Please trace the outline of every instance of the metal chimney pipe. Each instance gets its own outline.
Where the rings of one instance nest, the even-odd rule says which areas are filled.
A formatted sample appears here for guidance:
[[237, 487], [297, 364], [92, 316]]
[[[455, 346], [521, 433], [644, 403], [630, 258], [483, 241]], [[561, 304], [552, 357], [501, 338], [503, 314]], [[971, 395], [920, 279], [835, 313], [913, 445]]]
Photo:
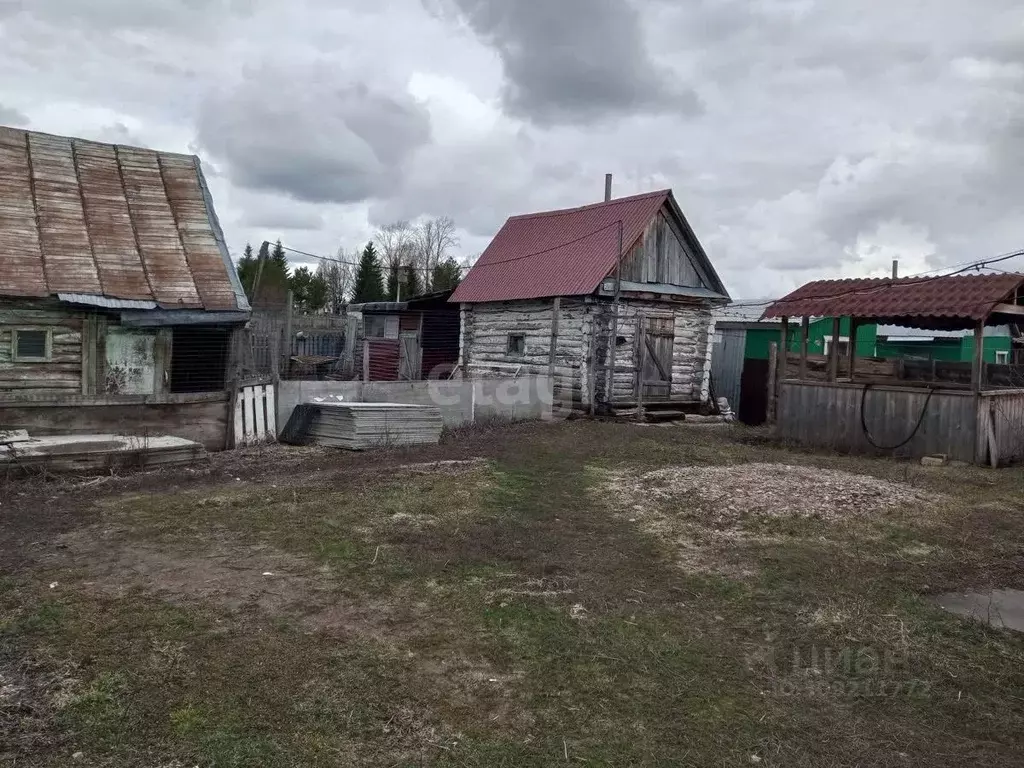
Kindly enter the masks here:
[[604, 201], [609, 202], [612, 198], [612, 180], [613, 176], [610, 172], [605, 175], [605, 192]]
[[898, 269], [899, 263], [898, 259], [893, 259], [892, 264], [892, 279], [898, 279]]

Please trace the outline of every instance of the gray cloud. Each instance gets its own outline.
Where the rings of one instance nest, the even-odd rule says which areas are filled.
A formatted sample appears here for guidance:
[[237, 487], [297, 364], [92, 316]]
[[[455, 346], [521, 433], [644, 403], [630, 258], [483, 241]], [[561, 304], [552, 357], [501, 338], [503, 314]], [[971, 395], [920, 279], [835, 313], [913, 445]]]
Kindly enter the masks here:
[[16, 108], [6, 106], [0, 102], [0, 125], [19, 127], [23, 127], [28, 125], [30, 121], [28, 116]]
[[249, 71], [235, 88], [214, 94], [205, 102], [198, 119], [197, 144], [224, 164], [230, 180], [238, 186], [283, 194], [301, 201], [319, 203], [351, 203], [382, 195], [397, 184], [408, 157], [431, 139], [429, 114], [405, 94], [379, 92], [364, 83], [337, 85], [339, 72], [325, 66], [264, 66]]
[[[348, 0], [130, 2], [126, 0], [0, 0], [0, 101], [37, 129], [184, 151], [191, 143], [202, 156], [231, 245], [285, 234], [289, 245], [320, 254], [363, 243], [377, 224], [396, 218], [450, 214], [461, 227], [464, 252], [478, 253], [508, 215], [599, 200], [604, 172], [614, 172], [616, 195], [671, 186], [734, 296], [779, 294], [806, 279], [884, 271], [895, 254], [911, 272], [982, 257], [1024, 245], [1018, 202], [1024, 193], [1024, 6], [1017, 0], [979, 0], [968, 19], [959, 0], [866, 4], [861, 0], [516, 0]], [[432, 15], [423, 8], [438, 2], [453, 15]], [[694, 112], [693, 87], [699, 88], [701, 110]]]
[[643, 39], [639, 15], [629, 0], [516, 0], [454, 0], [464, 19], [479, 36], [495, 48], [503, 62], [506, 81], [503, 100], [509, 113], [546, 125], [562, 123], [583, 123], [613, 115], [650, 112], [689, 115], [699, 112], [700, 104], [694, 91], [676, 82], [671, 72], [655, 63]]

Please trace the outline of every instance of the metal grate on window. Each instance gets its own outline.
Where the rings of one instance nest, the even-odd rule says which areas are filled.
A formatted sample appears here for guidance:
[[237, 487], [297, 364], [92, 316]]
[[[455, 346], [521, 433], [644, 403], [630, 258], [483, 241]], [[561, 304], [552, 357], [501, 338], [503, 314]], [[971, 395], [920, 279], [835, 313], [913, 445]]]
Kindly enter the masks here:
[[15, 332], [16, 342], [15, 356], [19, 359], [37, 359], [44, 360], [48, 358], [47, 348], [48, 330], [22, 330]]

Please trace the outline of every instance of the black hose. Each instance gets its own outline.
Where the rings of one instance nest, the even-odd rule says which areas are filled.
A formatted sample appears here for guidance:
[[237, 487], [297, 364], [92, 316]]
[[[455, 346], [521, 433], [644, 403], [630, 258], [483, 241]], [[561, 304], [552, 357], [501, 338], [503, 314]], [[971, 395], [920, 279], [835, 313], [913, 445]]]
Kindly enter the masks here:
[[890, 446], [884, 446], [879, 444], [872, 438], [866, 423], [865, 406], [868, 390], [874, 385], [870, 384], [865, 384], [862, 394], [860, 409], [860, 418], [863, 434], [870, 445], [879, 450], [888, 451], [894, 451], [908, 444], [917, 434], [921, 426], [929, 404], [935, 389], [930, 387], [927, 396], [917, 420], [913, 429], [907, 438], [897, 444]]

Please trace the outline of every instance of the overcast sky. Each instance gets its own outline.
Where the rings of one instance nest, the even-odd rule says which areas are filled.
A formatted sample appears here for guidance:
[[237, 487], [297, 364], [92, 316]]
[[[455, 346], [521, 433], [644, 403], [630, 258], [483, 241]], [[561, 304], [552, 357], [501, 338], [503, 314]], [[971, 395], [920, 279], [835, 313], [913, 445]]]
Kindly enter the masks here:
[[463, 256], [479, 253], [508, 215], [598, 201], [603, 193], [603, 174], [613, 172], [617, 196], [670, 186], [734, 298], [780, 294], [811, 278], [884, 274], [897, 256], [904, 275], [1024, 248], [1024, 2], [1008, 0], [388, 0], [0, 0], [0, 124], [201, 155], [232, 250], [278, 236], [294, 248], [326, 254], [363, 244], [378, 225], [399, 218], [450, 215], [460, 227]]

